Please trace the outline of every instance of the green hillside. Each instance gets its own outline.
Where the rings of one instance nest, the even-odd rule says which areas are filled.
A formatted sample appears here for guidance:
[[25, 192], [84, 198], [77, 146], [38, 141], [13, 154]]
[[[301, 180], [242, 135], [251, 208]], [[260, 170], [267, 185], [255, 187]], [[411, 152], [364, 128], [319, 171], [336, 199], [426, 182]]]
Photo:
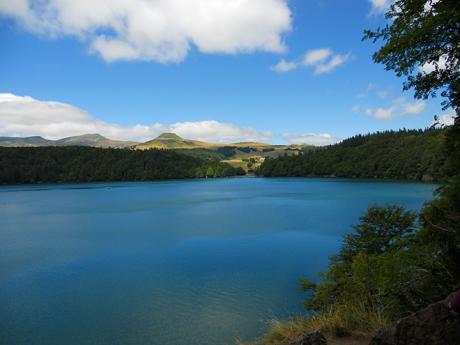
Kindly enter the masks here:
[[186, 139], [182, 138], [174, 133], [164, 133], [154, 139], [138, 145], [137, 144], [136, 149], [148, 149], [152, 148], [169, 149], [184, 149], [207, 148], [216, 148], [228, 146], [237, 147], [251, 147], [258, 148], [269, 147], [273, 145], [263, 143], [253, 142], [223, 143], [212, 143], [203, 141]]
[[297, 156], [281, 157], [274, 159], [266, 159], [259, 169], [258, 173], [264, 176], [326, 176], [372, 178], [386, 178], [424, 180], [438, 180], [443, 178], [450, 170], [443, 147], [446, 131], [442, 129], [429, 129], [425, 130], [407, 130], [380, 132], [373, 134], [355, 136], [331, 146], [314, 149]]
[[277, 157], [283, 155], [294, 155], [310, 147], [309, 145], [272, 145], [264, 143], [252, 142], [222, 143], [211, 143], [202, 141], [185, 139], [173, 133], [163, 133], [157, 138], [135, 146], [135, 149], [144, 150], [153, 149], [151, 148], [173, 150], [188, 155], [204, 159], [218, 159], [235, 167], [242, 167], [245, 171], [250, 171], [260, 166], [261, 162], [267, 157]]

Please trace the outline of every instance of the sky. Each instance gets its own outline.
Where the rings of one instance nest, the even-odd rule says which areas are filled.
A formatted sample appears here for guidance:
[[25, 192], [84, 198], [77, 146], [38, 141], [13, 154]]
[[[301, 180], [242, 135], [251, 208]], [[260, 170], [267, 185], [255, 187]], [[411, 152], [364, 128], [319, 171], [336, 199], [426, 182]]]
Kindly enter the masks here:
[[[357, 134], [400, 128], [425, 128], [433, 123], [433, 115], [443, 115], [442, 120], [451, 121], [449, 113], [441, 111], [440, 98], [424, 101], [413, 99], [413, 92], [402, 92], [402, 79], [372, 61], [372, 53], [378, 49], [378, 44], [361, 40], [364, 29], [374, 29], [385, 24], [384, 12], [391, 0], [83, 0], [0, 0], [0, 136], [27, 136], [38, 135], [51, 139], [88, 133], [99, 133], [112, 139], [146, 141], [164, 132], [174, 132], [182, 137], [217, 142], [260, 141], [279, 144], [300, 143], [327, 145]], [[424, 71], [431, 66], [419, 66]]]

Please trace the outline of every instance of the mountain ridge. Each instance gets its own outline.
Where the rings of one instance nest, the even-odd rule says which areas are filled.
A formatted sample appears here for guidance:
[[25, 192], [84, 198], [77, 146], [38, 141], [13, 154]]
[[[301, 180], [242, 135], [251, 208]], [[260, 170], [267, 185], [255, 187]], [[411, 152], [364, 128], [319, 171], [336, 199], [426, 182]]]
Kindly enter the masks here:
[[55, 140], [46, 139], [40, 136], [22, 137], [0, 137], [0, 146], [9, 147], [50, 147], [81, 146], [101, 148], [123, 148], [143, 151], [152, 149], [163, 150], [172, 150], [192, 156], [208, 160], [216, 160], [228, 163], [236, 168], [242, 168], [247, 171], [251, 171], [259, 166], [266, 157], [278, 157], [284, 155], [295, 155], [308, 148], [313, 148], [309, 145], [275, 145], [251, 141], [231, 143], [216, 143], [182, 138], [175, 133], [165, 132], [153, 139], [142, 143], [130, 141], [111, 140], [101, 135], [96, 133], [73, 136]]
[[56, 140], [46, 139], [40, 136], [20, 137], [0, 137], [0, 146], [9, 147], [32, 147], [55, 146], [86, 146], [104, 148], [125, 148], [134, 146], [140, 143], [137, 142], [129, 141], [112, 140], [96, 133], [92, 134], [85, 134], [77, 136], [72, 136], [59, 139]]
[[155, 148], [162, 149], [183, 149], [206, 148], [233, 147], [268, 147], [275, 146], [269, 144], [249, 141], [247, 142], [225, 143], [216, 143], [203, 141], [199, 140], [185, 139], [174, 133], [165, 132], [153, 139], [140, 144], [136, 145], [135, 149], [140, 149], [142, 150]]

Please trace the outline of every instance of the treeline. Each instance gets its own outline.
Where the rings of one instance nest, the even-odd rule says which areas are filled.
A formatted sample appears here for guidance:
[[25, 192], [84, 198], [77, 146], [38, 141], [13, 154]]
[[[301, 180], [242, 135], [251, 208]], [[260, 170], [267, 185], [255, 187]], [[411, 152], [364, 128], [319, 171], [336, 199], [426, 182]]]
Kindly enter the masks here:
[[365, 135], [358, 135], [345, 140], [338, 144], [306, 151], [300, 155], [266, 159], [258, 172], [261, 175], [269, 177], [274, 176], [327, 176], [369, 178], [409, 179], [418, 180], [439, 180], [451, 174], [452, 169], [447, 161], [444, 146], [446, 129], [427, 129], [425, 130], [410, 130], [388, 131]]
[[16, 147], [12, 148], [0, 147], [0, 184], [39, 183], [64, 182], [122, 181], [145, 181], [152, 180], [232, 176], [245, 174], [243, 170], [214, 160], [206, 160], [166, 150], [154, 150], [106, 149], [87, 147]]

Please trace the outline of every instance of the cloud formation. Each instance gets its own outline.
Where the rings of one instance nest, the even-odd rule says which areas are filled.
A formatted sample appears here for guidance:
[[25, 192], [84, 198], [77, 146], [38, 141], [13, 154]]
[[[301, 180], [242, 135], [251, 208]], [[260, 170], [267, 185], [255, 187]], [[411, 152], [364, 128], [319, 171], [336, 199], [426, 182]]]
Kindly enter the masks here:
[[9, 93], [0, 93], [0, 136], [30, 136], [39, 135], [49, 139], [57, 139], [69, 136], [93, 133], [98, 133], [112, 139], [142, 141], [149, 140], [164, 132], [173, 132], [186, 138], [216, 142], [256, 141], [265, 142], [272, 138], [272, 132], [261, 132], [251, 128], [244, 128], [231, 124], [210, 120], [191, 122], [179, 122], [168, 125], [159, 123], [148, 125], [138, 124], [131, 126], [124, 126], [99, 120], [86, 111], [65, 103], [50, 101], [41, 101], [28, 96], [19, 96]]
[[382, 106], [378, 107], [366, 105], [361, 103], [367, 102], [380, 103], [386, 100], [390, 94], [390, 90], [381, 87], [374, 83], [369, 83], [365, 91], [356, 95], [356, 98], [360, 100], [361, 104], [354, 105], [351, 110], [356, 113], [364, 113], [379, 120], [391, 120], [399, 117], [408, 116], [416, 116], [422, 114], [428, 104], [424, 101], [414, 101], [412, 102], [408, 101], [403, 97], [394, 98], [387, 106]]
[[298, 67], [297, 63], [293, 62], [289, 62], [284, 59], [282, 59], [275, 65], [270, 67], [270, 70], [281, 73], [288, 72], [297, 68]]
[[330, 72], [351, 59], [352, 55], [351, 53], [341, 54], [335, 53], [329, 48], [320, 48], [307, 51], [302, 58], [295, 61], [286, 61], [285, 59], [281, 59], [278, 63], [270, 68], [273, 71], [281, 73], [288, 72], [300, 68], [306, 68], [310, 67], [313, 68], [313, 73], [317, 75]]
[[329, 145], [337, 143], [341, 141], [341, 139], [334, 137], [327, 133], [321, 134], [299, 134], [283, 133], [282, 138], [291, 144], [308, 144], [318, 146], [322, 146]]
[[410, 115], [415, 116], [422, 114], [426, 107], [427, 103], [423, 101], [408, 102], [403, 96], [392, 101], [391, 106], [374, 108], [372, 107], [365, 107], [364, 110], [366, 114], [380, 120], [390, 120], [396, 118]]
[[90, 50], [109, 62], [120, 60], [151, 60], [163, 63], [183, 61], [193, 46], [203, 53], [226, 53], [231, 54], [244, 52], [263, 51], [279, 53], [284, 51], [283, 35], [291, 30], [291, 13], [287, 0], [104, 0], [49, 0], [45, 1], [31, 0], [1, 0], [0, 5], [0, 15], [16, 20], [21, 26], [33, 33], [50, 37], [73, 36], [88, 44]]

